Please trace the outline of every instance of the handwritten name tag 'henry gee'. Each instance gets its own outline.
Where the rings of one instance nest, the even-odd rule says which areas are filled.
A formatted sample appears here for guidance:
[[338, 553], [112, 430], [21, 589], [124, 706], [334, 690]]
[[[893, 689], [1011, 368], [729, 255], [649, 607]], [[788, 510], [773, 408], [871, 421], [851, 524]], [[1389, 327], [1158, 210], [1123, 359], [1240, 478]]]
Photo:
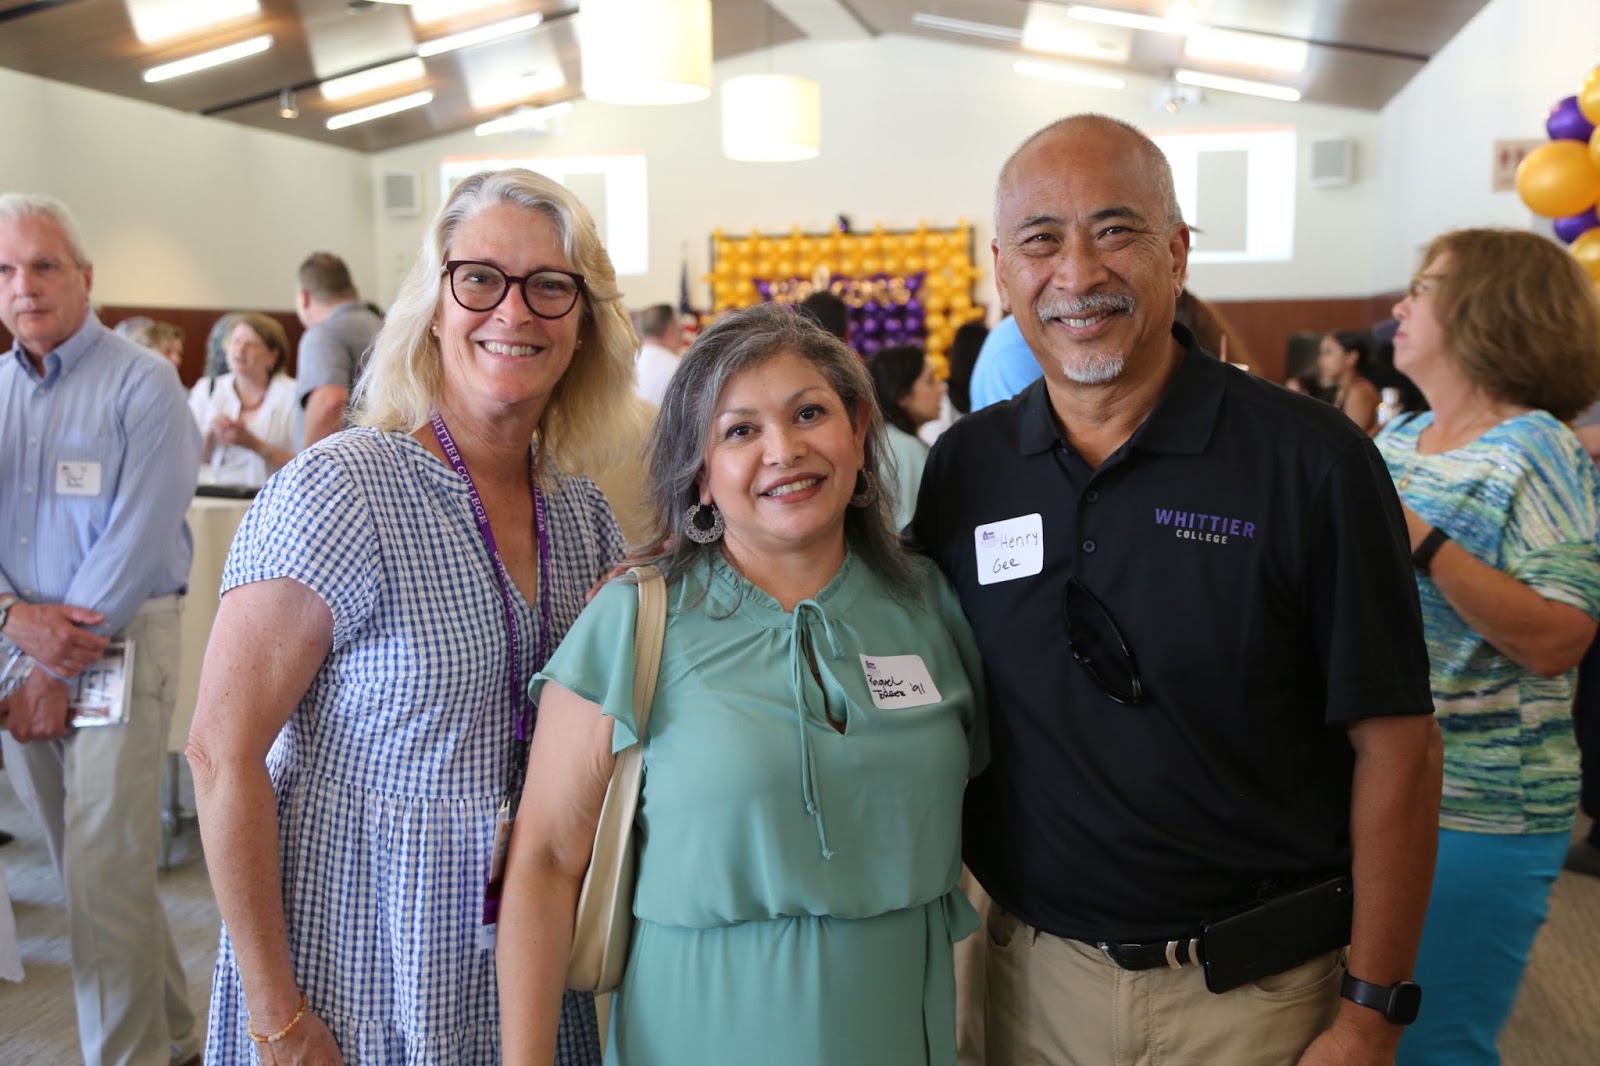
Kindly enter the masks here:
[[860, 655], [871, 698], [878, 709], [895, 709], [915, 707], [939, 702], [942, 698], [920, 656], [914, 655], [879, 656]]
[[1043, 559], [1042, 518], [1040, 514], [1034, 513], [976, 527], [974, 532], [978, 580], [981, 586], [1038, 574], [1042, 571]]

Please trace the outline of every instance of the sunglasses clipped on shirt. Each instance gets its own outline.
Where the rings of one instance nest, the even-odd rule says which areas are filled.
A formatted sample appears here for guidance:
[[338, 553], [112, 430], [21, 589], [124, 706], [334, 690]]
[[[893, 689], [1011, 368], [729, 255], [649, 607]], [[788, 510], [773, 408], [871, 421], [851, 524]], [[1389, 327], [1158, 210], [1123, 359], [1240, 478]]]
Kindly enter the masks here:
[[1125, 637], [1106, 607], [1088, 588], [1074, 577], [1067, 580], [1063, 595], [1063, 609], [1069, 650], [1078, 664], [1110, 699], [1122, 705], [1137, 706], [1149, 701], [1149, 694], [1139, 673], [1134, 654]]

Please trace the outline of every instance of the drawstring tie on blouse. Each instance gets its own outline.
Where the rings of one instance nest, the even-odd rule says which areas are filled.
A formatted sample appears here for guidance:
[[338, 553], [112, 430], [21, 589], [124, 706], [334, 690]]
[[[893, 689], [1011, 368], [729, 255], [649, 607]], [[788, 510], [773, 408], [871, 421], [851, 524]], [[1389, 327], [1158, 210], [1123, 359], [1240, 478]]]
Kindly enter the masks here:
[[[828, 845], [821, 807], [811, 740], [807, 727], [807, 716], [804, 696], [806, 677], [810, 670], [806, 648], [806, 615], [814, 615], [815, 623], [812, 628], [819, 628], [825, 637], [829, 656], [837, 661], [843, 653], [823, 608], [813, 600], [808, 599], [799, 602], [794, 609], [791, 636], [792, 676], [800, 752], [800, 771], [802, 782], [802, 795], [806, 812], [814, 819], [823, 858], [827, 860], [834, 856]], [[820, 675], [817, 684], [821, 690]]]

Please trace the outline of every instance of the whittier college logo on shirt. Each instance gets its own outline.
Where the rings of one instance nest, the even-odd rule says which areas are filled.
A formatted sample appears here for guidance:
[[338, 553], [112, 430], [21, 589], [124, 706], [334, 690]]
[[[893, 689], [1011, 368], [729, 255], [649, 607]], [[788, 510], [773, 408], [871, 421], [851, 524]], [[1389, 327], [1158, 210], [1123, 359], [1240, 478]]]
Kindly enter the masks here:
[[1190, 511], [1169, 509], [1157, 507], [1155, 511], [1156, 525], [1171, 527], [1176, 538], [1213, 543], [1227, 544], [1233, 539], [1255, 539], [1257, 530], [1256, 522], [1240, 518]]

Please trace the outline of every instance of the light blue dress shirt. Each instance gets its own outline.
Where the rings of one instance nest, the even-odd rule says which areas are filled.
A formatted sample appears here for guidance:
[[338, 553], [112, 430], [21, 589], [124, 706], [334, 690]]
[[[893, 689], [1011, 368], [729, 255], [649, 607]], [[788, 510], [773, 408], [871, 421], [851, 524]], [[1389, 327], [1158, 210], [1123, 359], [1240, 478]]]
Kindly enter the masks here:
[[975, 364], [969, 388], [972, 411], [1010, 399], [1040, 377], [1043, 372], [1022, 334], [1014, 316], [1007, 316], [986, 337]]
[[96, 630], [109, 635], [120, 630], [147, 599], [184, 590], [192, 557], [192, 541], [184, 519], [197, 479], [201, 439], [174, 368], [161, 357], [110, 331], [91, 313], [82, 327], [45, 358], [42, 378], [19, 344], [0, 359], [0, 594], [14, 593], [33, 603], [65, 603], [97, 610], [107, 618]]

